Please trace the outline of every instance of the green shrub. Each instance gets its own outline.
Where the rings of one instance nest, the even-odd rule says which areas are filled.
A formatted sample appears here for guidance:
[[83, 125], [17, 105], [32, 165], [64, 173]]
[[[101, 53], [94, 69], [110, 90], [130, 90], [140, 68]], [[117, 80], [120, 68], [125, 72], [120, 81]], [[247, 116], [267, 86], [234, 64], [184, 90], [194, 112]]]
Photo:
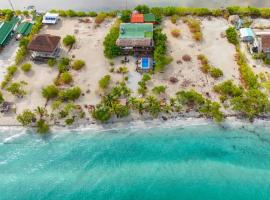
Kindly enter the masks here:
[[56, 66], [54, 65], [57, 63], [56, 59], [49, 59], [47, 63], [50, 67]]
[[228, 99], [228, 97], [232, 97], [230, 98], [236, 97], [242, 95], [243, 91], [243, 88], [237, 86], [233, 84], [234, 83], [230, 80], [224, 82], [214, 86], [214, 91], [219, 94], [222, 95], [223, 99], [223, 101]]
[[63, 101], [74, 101], [80, 97], [81, 93], [81, 89], [79, 87], [75, 87], [73, 88], [67, 89], [59, 92], [59, 99], [61, 99]]
[[0, 91], [0, 103], [1, 105], [4, 101], [3, 95]]
[[121, 17], [121, 21], [125, 23], [126, 23], [130, 22], [131, 14], [132, 14], [130, 10], [124, 10], [123, 12], [122, 10]]
[[71, 47], [75, 44], [76, 40], [75, 36], [73, 35], [69, 35], [65, 36], [65, 38], [63, 40], [63, 44], [68, 47]]
[[139, 5], [137, 6], [136, 6], [134, 10], [135, 10], [142, 14], [148, 14], [150, 12], [150, 8], [146, 5]]
[[20, 114], [17, 116], [17, 121], [23, 125], [23, 126], [27, 126], [34, 122], [36, 119], [36, 118], [35, 114], [28, 109], [25, 110]]
[[76, 70], [80, 70], [85, 66], [85, 62], [82, 60], [75, 60], [72, 65], [72, 69]]
[[51, 85], [44, 87], [42, 90], [42, 96], [48, 100], [55, 98], [58, 96], [59, 90], [55, 85]]
[[60, 81], [64, 83], [64, 84], [68, 84], [72, 82], [73, 80], [73, 79], [70, 73], [68, 72], [65, 72], [61, 73], [60, 77]]
[[108, 121], [111, 117], [112, 113], [111, 114], [111, 109], [107, 106], [100, 104], [98, 105], [97, 105], [95, 110], [92, 113], [93, 118], [99, 121], [104, 122]]
[[99, 25], [106, 19], [107, 15], [107, 14], [103, 12], [99, 12], [101, 13], [98, 13], [97, 17], [96, 15], [95, 23]]
[[29, 72], [31, 70], [32, 66], [30, 63], [25, 63], [27, 64], [23, 64], [21, 67], [21, 69], [25, 72]]
[[38, 119], [36, 126], [37, 124], [37, 132], [42, 134], [47, 133], [50, 131], [50, 127], [49, 126], [46, 122], [45, 120], [41, 119], [39, 121]]
[[221, 69], [213, 67], [211, 67], [210, 72], [209, 70], [211, 77], [212, 77], [216, 79], [222, 77], [223, 75], [223, 73]]
[[171, 22], [174, 24], [176, 24], [179, 17], [177, 16], [179, 15], [175, 15], [171, 16]]
[[111, 76], [109, 75], [104, 76], [100, 81], [99, 79], [99, 87], [102, 89], [107, 89], [109, 85], [111, 80]]
[[6, 90], [12, 94], [18, 96], [24, 96], [26, 93], [25, 89], [24, 91], [23, 89], [23, 85], [25, 85], [25, 83], [23, 82], [15, 82], [11, 84], [7, 87], [7, 89]]
[[238, 96], [232, 99], [231, 101], [232, 107], [233, 105], [233, 110], [240, 112], [250, 120], [253, 120], [256, 116], [269, 112], [269, 108], [270, 104], [267, 95], [266, 95], [259, 90], [257, 89], [252, 89], [245, 92], [240, 96]]
[[235, 28], [233, 27], [231, 27], [227, 29], [226, 32], [226, 36], [229, 42], [235, 45], [238, 45], [239, 44], [237, 32]]
[[107, 58], [111, 59], [120, 55], [121, 51], [119, 47], [116, 44], [116, 40], [118, 39], [119, 33], [120, 22], [118, 20], [112, 27], [110, 31], [106, 37], [105, 38], [103, 43], [104, 49], [104, 54]]
[[159, 95], [163, 93], [165, 93], [166, 89], [166, 86], [157, 86], [153, 88], [152, 91], [153, 93]]

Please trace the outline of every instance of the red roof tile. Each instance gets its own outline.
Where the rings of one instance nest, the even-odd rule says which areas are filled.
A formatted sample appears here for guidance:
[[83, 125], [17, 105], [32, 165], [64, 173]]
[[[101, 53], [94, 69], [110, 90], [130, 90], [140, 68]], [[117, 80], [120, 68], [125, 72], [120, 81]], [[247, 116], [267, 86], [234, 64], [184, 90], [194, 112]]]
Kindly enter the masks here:
[[131, 23], [144, 23], [144, 15], [142, 14], [132, 14], [131, 21]]

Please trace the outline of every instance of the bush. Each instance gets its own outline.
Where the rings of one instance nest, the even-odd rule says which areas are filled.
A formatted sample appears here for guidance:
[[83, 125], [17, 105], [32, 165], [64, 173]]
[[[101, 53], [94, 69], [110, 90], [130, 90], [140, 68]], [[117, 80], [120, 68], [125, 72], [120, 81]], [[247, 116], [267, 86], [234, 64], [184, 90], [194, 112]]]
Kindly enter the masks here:
[[136, 6], [134, 10], [135, 10], [142, 14], [148, 14], [150, 12], [150, 8], [146, 5], [139, 5], [137, 6]]
[[16, 54], [15, 61], [16, 64], [20, 64], [24, 59], [27, 54], [27, 52], [26, 47], [20, 47]]
[[80, 70], [85, 66], [85, 62], [82, 60], [75, 60], [72, 65], [72, 69], [76, 70]]
[[25, 63], [27, 64], [23, 64], [21, 67], [21, 69], [25, 72], [29, 72], [31, 70], [32, 66], [30, 63]]
[[249, 120], [252, 120], [257, 116], [264, 113], [269, 112], [269, 108], [270, 104], [267, 95], [266, 95], [259, 90], [257, 89], [252, 89], [245, 92], [240, 96], [238, 96], [232, 99], [231, 101], [232, 107], [233, 105], [233, 110], [243, 113]]
[[39, 121], [38, 119], [36, 126], [37, 124], [37, 132], [42, 134], [47, 133], [49, 132], [50, 128], [48, 124], [47, 124], [45, 120], [41, 119]]
[[126, 23], [130, 22], [131, 12], [130, 10], [124, 10], [123, 12], [122, 10], [121, 17], [121, 21], [125, 23]]
[[79, 87], [75, 87], [70, 89], [64, 90], [59, 92], [59, 99], [63, 100], [64, 101], [74, 101], [80, 97], [81, 93], [81, 89]]
[[179, 15], [175, 15], [171, 16], [171, 22], [174, 24], [176, 24], [179, 17], [177, 16]]
[[101, 12], [96, 16], [95, 23], [99, 25], [106, 19], [107, 15], [106, 13]]
[[0, 103], [1, 105], [4, 101], [3, 95], [0, 91]]
[[229, 42], [235, 45], [238, 45], [239, 44], [237, 32], [235, 28], [233, 27], [231, 27], [227, 29], [226, 32], [226, 36]]
[[71, 35], [69, 35], [65, 36], [65, 38], [63, 40], [63, 44], [68, 47], [71, 47], [75, 44], [76, 40], [75, 36]]
[[107, 58], [111, 59], [120, 55], [121, 51], [119, 47], [116, 44], [117, 38], [118, 40], [119, 32], [119, 27], [120, 23], [118, 22], [116, 22], [112, 27], [110, 31], [106, 37], [105, 38], [103, 43], [104, 49], [104, 54]]
[[214, 86], [214, 91], [219, 94], [222, 95], [222, 101], [224, 101], [228, 99], [228, 97], [232, 97], [231, 98], [239, 96], [243, 93], [243, 88], [237, 86], [233, 84], [234, 83], [230, 80], [229, 80]]
[[213, 67], [211, 67], [209, 72], [210, 72], [211, 77], [215, 78], [215, 79], [219, 78], [223, 76], [223, 73], [221, 69]]
[[57, 63], [56, 59], [49, 59], [47, 63], [50, 67], [52, 67]]
[[42, 90], [42, 96], [48, 100], [55, 98], [58, 96], [59, 90], [55, 85], [51, 85], [44, 87]]
[[166, 34], [162, 33], [162, 30], [160, 29], [155, 29], [154, 32], [155, 52], [154, 50], [155, 69], [157, 71], [163, 71], [165, 66], [169, 64], [172, 60], [167, 54], [167, 48], [166, 46], [167, 38]]
[[173, 29], [171, 32], [172, 36], [176, 38], [180, 37], [181, 33], [182, 32], [178, 29]]
[[111, 117], [112, 113], [111, 114], [111, 109], [107, 106], [100, 104], [98, 105], [97, 105], [95, 110], [92, 113], [93, 118], [99, 121], [104, 122], [108, 121]]
[[25, 110], [20, 114], [17, 116], [17, 121], [23, 125], [23, 126], [27, 126], [34, 122], [36, 119], [36, 118], [35, 114], [28, 109]]
[[7, 89], [6, 90], [12, 94], [17, 96], [20, 97], [25, 95], [26, 93], [25, 89], [24, 91], [23, 89], [23, 85], [26, 83], [22, 82], [15, 82], [11, 84], [7, 87]]
[[60, 81], [65, 84], [68, 84], [72, 82], [73, 80], [73, 79], [70, 73], [68, 72], [63, 72], [60, 76]]
[[153, 88], [152, 91], [153, 93], [159, 95], [163, 93], [165, 93], [166, 89], [166, 87], [164, 86], [157, 86]]
[[110, 83], [111, 77], [110, 75], [108, 75], [104, 76], [100, 81], [99, 79], [99, 87], [102, 89], [107, 89]]

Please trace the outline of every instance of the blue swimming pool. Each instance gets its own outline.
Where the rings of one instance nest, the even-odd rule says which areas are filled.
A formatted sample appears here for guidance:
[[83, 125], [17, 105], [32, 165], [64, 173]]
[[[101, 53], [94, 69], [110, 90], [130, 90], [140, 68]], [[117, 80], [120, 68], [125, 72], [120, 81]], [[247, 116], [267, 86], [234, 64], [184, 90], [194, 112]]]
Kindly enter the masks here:
[[142, 70], [143, 69], [149, 69], [150, 67], [150, 63], [149, 58], [142, 58], [141, 63]]

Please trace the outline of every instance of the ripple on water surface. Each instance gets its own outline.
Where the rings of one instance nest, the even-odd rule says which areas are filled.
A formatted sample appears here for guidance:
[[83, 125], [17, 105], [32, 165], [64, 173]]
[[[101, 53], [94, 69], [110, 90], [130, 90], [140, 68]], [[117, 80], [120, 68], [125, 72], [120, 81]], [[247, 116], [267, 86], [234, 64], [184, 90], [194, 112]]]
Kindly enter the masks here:
[[192, 126], [185, 126], [181, 125], [166, 126], [144, 129], [134, 128], [112, 129], [105, 131], [96, 131], [92, 129], [85, 129], [81, 131], [67, 131], [54, 133], [44, 138], [28, 131], [14, 130], [14, 135], [12, 132], [0, 134], [0, 200], [21, 199], [56, 199], [147, 199], [190, 199], [194, 200], [203, 199], [269, 200], [270, 194], [270, 139], [269, 128], [261, 124], [257, 126], [227, 125], [223, 127], [203, 123]]

